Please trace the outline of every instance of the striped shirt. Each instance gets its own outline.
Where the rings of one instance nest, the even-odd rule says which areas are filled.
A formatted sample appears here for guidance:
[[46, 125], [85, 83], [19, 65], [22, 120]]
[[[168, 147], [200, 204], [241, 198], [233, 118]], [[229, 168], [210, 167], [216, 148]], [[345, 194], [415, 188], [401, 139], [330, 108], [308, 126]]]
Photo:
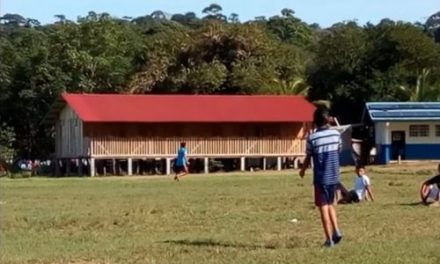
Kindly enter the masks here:
[[339, 153], [342, 147], [341, 137], [338, 131], [327, 128], [321, 128], [310, 135], [307, 141], [306, 154], [311, 156], [313, 160], [314, 179], [312, 183], [317, 184], [326, 185], [337, 184], [340, 182], [339, 175], [340, 174], [339, 169], [340, 165], [339, 160]]

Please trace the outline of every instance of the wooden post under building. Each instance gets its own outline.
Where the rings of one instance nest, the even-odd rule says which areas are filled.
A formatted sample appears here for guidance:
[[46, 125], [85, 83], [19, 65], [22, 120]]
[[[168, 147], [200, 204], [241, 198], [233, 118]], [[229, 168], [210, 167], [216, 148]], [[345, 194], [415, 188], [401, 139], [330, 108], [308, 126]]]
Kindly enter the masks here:
[[277, 171], [281, 171], [282, 169], [282, 157], [277, 157]]
[[94, 158], [90, 158], [90, 162], [89, 167], [90, 167], [90, 171], [89, 173], [91, 177], [94, 177], [96, 175], [95, 160]]
[[171, 158], [166, 158], [166, 175], [170, 175], [171, 173]]
[[66, 176], [70, 176], [71, 162], [72, 161], [68, 158], [69, 159], [65, 159], [65, 160]]
[[82, 158], [79, 158], [78, 161], [78, 168], [77, 166], [78, 172], [78, 176], [83, 176], [83, 162]]
[[133, 160], [132, 158], [128, 158], [127, 163], [127, 172], [128, 176], [132, 176], [133, 174]]
[[204, 173], [207, 174], [209, 173], [209, 158], [205, 157], [204, 160]]

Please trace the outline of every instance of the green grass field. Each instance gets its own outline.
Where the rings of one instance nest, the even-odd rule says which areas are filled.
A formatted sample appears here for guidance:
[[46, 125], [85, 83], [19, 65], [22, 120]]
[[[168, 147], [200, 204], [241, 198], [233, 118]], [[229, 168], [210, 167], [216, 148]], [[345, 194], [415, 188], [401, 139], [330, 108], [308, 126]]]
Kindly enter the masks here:
[[[337, 207], [340, 223], [345, 236], [342, 243], [333, 249], [320, 248], [324, 239], [317, 211], [314, 207], [310, 174], [302, 181], [296, 171], [279, 173], [191, 176], [180, 182], [174, 182], [171, 177], [93, 178], [64, 178], [0, 179], [1, 263], [242, 263], [440, 263], [440, 209], [418, 205], [418, 189], [421, 182], [432, 174], [436, 164], [421, 164], [398, 167], [370, 167], [369, 172], [377, 202], [358, 205], [345, 205]], [[344, 169], [343, 182], [350, 187], [354, 176], [350, 169]], [[299, 223], [289, 222], [296, 217]]]

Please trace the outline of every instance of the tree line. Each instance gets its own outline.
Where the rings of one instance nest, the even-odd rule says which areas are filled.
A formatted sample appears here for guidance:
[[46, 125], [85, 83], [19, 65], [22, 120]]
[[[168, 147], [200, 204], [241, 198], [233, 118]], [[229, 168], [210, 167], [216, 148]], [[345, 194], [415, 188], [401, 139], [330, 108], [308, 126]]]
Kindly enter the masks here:
[[114, 17], [107, 13], [90, 12], [74, 21], [69, 20], [63, 15], [56, 15], [56, 22], [43, 25], [34, 19], [26, 18], [18, 14], [7, 14], [0, 18], [0, 158], [21, 157], [48, 157], [53, 151], [53, 128], [42, 125], [42, 121], [56, 98], [63, 92], [145, 94], [300, 94], [313, 101], [320, 100], [330, 101], [334, 113], [343, 123], [358, 122], [366, 101], [436, 101], [440, 98], [440, 12], [431, 16], [425, 23], [413, 23], [383, 19], [380, 23], [360, 25], [355, 21], [344, 21], [325, 29], [316, 24], [308, 24], [297, 17], [292, 9], [284, 8], [279, 14], [268, 18], [263, 16], [247, 21], [240, 21], [239, 14], [224, 15], [221, 5], [213, 4], [203, 10], [203, 18], [192, 12], [171, 15], [158, 10], [142, 17]]

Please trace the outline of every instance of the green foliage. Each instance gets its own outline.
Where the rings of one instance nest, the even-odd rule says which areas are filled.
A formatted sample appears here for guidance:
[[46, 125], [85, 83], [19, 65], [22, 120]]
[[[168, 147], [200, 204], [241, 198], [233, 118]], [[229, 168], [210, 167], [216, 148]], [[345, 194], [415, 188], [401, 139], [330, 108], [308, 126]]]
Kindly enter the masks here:
[[353, 22], [337, 24], [324, 33], [317, 46], [315, 63], [309, 70], [309, 82], [312, 88], [309, 94], [312, 100], [327, 99], [333, 101], [334, 110], [344, 121], [355, 122], [359, 121], [365, 101], [385, 100], [389, 101], [402, 100], [437, 100], [440, 89], [437, 75], [426, 74], [439, 71], [439, 46], [419, 27], [413, 24], [384, 20], [377, 25], [369, 25], [362, 27]]
[[313, 29], [304, 22], [298, 18], [293, 15], [295, 11], [288, 9], [282, 9], [282, 17], [276, 16], [270, 18], [266, 25], [269, 32], [273, 34], [282, 41], [293, 44], [301, 46], [306, 46], [311, 44], [313, 40], [314, 36]]
[[220, 12], [223, 10], [221, 6], [215, 3], [213, 3], [206, 7], [201, 12], [207, 15], [202, 19], [209, 20], [215, 20], [225, 22], [227, 21], [227, 17]]
[[[237, 72], [238, 68], [250, 64], [246, 61], [258, 62], [271, 51], [272, 40], [267, 36], [262, 28], [257, 25], [246, 25], [226, 24], [216, 21], [211, 21], [204, 26], [188, 35], [180, 44], [180, 49], [175, 49], [170, 53], [174, 52], [173, 59], [167, 61], [162, 69], [163, 77], [153, 84], [152, 92], [208, 93], [249, 93], [248, 86], [239, 81], [248, 78], [243, 76], [238, 77]], [[262, 72], [258, 71], [253, 75], [248, 77], [255, 79], [261, 79], [258, 75]], [[258, 81], [254, 88], [259, 88]]]
[[308, 74], [309, 82], [312, 88], [309, 93], [311, 100], [328, 100], [333, 101], [338, 115], [344, 115], [345, 119], [351, 121], [349, 118], [358, 118], [352, 108], [361, 110], [363, 106], [363, 100], [368, 100], [368, 96], [372, 93], [369, 87], [363, 85], [362, 80], [358, 79], [364, 71], [362, 67], [362, 61], [366, 56], [368, 49], [368, 45], [366, 33], [355, 23], [349, 23], [335, 25], [324, 34], [319, 41], [316, 50], [317, 61], [310, 67]]
[[272, 82], [275, 78], [273, 69], [267, 66], [265, 58], [251, 58], [244, 60], [238, 62], [234, 64], [232, 70], [230, 80], [231, 85], [235, 91], [240, 91], [237, 93], [248, 94], [262, 94], [266, 93], [271, 90]]
[[118, 18], [106, 13], [90, 12], [76, 21], [67, 20], [63, 14], [56, 14], [56, 23], [41, 26], [38, 21], [15, 14], [5, 14], [0, 22], [0, 123], [11, 129], [15, 137], [12, 147], [17, 156], [38, 157], [48, 157], [53, 150], [52, 128], [42, 126], [41, 122], [54, 100], [61, 92], [132, 93], [238, 94], [296, 94], [308, 96], [310, 100], [323, 100], [331, 102], [332, 108], [343, 124], [359, 120], [365, 101], [372, 100], [440, 100], [440, 46], [434, 42], [439, 32], [439, 14], [432, 15], [424, 25], [392, 21], [386, 18], [377, 25], [369, 24], [362, 26], [352, 22], [339, 23], [327, 29], [320, 28], [317, 24], [308, 25], [295, 15], [294, 9], [283, 8], [279, 14], [269, 18], [259, 17], [252, 21], [240, 22], [239, 14], [233, 13], [228, 17], [223, 13], [223, 7], [213, 3], [202, 10], [203, 16], [199, 17], [193, 12], [168, 16], [165, 11], [157, 10], [148, 15], [132, 18], [128, 17]]
[[15, 134], [12, 128], [3, 123], [4, 124], [0, 124], [0, 161], [9, 161], [13, 159], [14, 155], [14, 151], [13, 144], [15, 140]]
[[419, 101], [423, 101], [440, 100], [440, 90], [437, 86], [433, 86], [430, 82], [431, 71], [427, 69], [423, 69], [420, 74], [418, 74], [416, 83], [415, 87], [402, 86], [398, 87], [408, 96], [409, 96], [409, 100], [415, 102]]
[[56, 25], [48, 30], [54, 55], [53, 59], [59, 62], [60, 69], [68, 76], [63, 76], [65, 81], [64, 90], [69, 91], [98, 92], [120, 92], [124, 89], [128, 78], [134, 71], [133, 63], [135, 56], [142, 46], [142, 40], [139, 33], [136, 28], [127, 23], [121, 23], [104, 15], [98, 15], [94, 14], [80, 19], [80, 24], [70, 24]]
[[429, 17], [424, 26], [428, 32], [433, 35], [435, 39], [438, 44], [440, 41], [440, 12], [437, 12]]
[[221, 89], [223, 84], [226, 80], [227, 74], [227, 70], [225, 65], [216, 60], [215, 60], [210, 63], [203, 62], [194, 68], [187, 69], [187, 79], [186, 84], [188, 88], [193, 87], [197, 87], [195, 88], [189, 89], [189, 91], [193, 90], [193, 92], [198, 93], [207, 94], [215, 92]]

